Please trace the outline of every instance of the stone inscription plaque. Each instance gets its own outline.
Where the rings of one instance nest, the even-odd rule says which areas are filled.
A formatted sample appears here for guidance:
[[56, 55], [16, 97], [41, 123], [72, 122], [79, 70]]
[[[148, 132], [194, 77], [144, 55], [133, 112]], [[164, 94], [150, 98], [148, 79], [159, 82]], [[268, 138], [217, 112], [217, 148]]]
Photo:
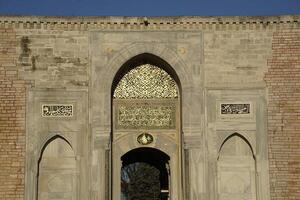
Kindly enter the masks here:
[[176, 108], [175, 104], [152, 104], [142, 103], [144, 104], [138, 103], [140, 104], [124, 105], [118, 105], [116, 115], [117, 126], [115, 127], [118, 129], [138, 129], [142, 128], [149, 129], [175, 129], [176, 123], [175, 121], [176, 117]]
[[73, 105], [71, 104], [45, 104], [43, 105], [42, 106], [42, 117], [72, 117], [73, 115]]
[[250, 114], [250, 104], [221, 104], [221, 114]]

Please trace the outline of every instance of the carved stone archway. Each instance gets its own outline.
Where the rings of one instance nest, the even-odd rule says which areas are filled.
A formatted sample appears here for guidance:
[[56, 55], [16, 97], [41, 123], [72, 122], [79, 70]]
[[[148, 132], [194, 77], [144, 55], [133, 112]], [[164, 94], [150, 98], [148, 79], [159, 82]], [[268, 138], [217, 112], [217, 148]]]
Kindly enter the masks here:
[[119, 200], [121, 194], [120, 179], [121, 181], [120, 173], [122, 164], [121, 157], [128, 152], [134, 149], [144, 147], [150, 147], [166, 153], [170, 158], [170, 190], [169, 192], [171, 200], [178, 200], [182, 199], [182, 169], [181, 165], [182, 159], [181, 130], [180, 97], [180, 83], [176, 74], [169, 64], [157, 57], [149, 54], [142, 54], [133, 58], [124, 64], [117, 73], [112, 89], [112, 155], [112, 200]]

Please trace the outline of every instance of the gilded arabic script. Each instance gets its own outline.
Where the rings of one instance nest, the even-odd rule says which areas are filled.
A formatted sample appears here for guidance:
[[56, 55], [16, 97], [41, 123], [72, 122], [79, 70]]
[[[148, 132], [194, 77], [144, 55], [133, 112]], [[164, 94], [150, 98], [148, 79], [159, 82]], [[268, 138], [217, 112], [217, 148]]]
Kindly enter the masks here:
[[175, 105], [123, 105], [118, 107], [117, 116], [117, 120], [118, 128], [157, 128], [162, 129], [175, 128]]

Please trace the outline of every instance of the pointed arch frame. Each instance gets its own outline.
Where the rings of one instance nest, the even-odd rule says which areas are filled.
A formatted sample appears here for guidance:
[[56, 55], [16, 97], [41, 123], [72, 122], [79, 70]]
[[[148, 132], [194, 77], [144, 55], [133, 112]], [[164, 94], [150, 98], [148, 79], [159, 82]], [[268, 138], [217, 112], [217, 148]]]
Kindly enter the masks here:
[[111, 85], [112, 89], [111, 90], [111, 94], [113, 97], [113, 94], [119, 82], [128, 72], [136, 67], [146, 64], [149, 64], [159, 68], [163, 70], [168, 74], [172, 77], [171, 78], [175, 81], [178, 88], [178, 92], [180, 97], [181, 91], [181, 83], [179, 78], [176, 72], [173, 68], [168, 62], [156, 55], [149, 53], [141, 53], [131, 58], [124, 63], [115, 74], [113, 81]]
[[218, 151], [218, 155], [217, 160], [219, 160], [220, 156], [220, 154], [224, 145], [227, 141], [233, 137], [238, 137], [240, 138], [247, 144], [251, 151], [253, 159], [256, 160], [255, 154], [251, 144], [246, 137], [239, 133], [235, 132], [226, 137], [220, 146]]
[[41, 146], [41, 148], [39, 152], [39, 155], [37, 163], [36, 183], [36, 190], [35, 199], [38, 200], [39, 190], [39, 185], [40, 167], [40, 163], [41, 163], [44, 152], [48, 146], [50, 144], [57, 139], [61, 139], [62, 140], [68, 144], [70, 148], [71, 148], [75, 159], [75, 153], [73, 148], [70, 142], [64, 137], [58, 134], [55, 135], [51, 137], [45, 142]]
[[[140, 66], [144, 64], [150, 64], [162, 69], [171, 76], [171, 77], [176, 83], [178, 90], [178, 98], [174, 98], [175, 105], [176, 109], [175, 116], [176, 128], [171, 130], [176, 132], [176, 137], [179, 142], [176, 142], [171, 139], [170, 142], [175, 144], [176, 148], [180, 149], [180, 155], [176, 156], [165, 151], [162, 152], [166, 154], [170, 157], [170, 166], [172, 172], [180, 175], [178, 179], [178, 184], [173, 181], [169, 184], [173, 192], [169, 194], [175, 196], [182, 195], [184, 191], [181, 191], [183, 187], [182, 174], [183, 174], [182, 169], [182, 146], [181, 142], [183, 141], [182, 136], [182, 110], [181, 112], [182, 104], [182, 86], [180, 77], [176, 71], [170, 63], [161, 57], [151, 53], [145, 52], [135, 55], [127, 60], [125, 62], [118, 66], [118, 70], [114, 74], [111, 84], [110, 98], [111, 118], [111, 130], [110, 135], [111, 149], [111, 153], [110, 157], [112, 165], [111, 172], [111, 189], [113, 190], [111, 198], [114, 199], [118, 198], [116, 194], [119, 192], [120, 188], [113, 187], [115, 181], [115, 184], [119, 179], [117, 174], [119, 170], [114, 169], [120, 167], [119, 164], [120, 161], [116, 161], [115, 158], [121, 158], [121, 156], [117, 150], [115, 145], [119, 140], [115, 140], [114, 133], [114, 104], [115, 100], [113, 97], [114, 91], [117, 85], [124, 75], [136, 67]], [[153, 148], [161, 151], [161, 147], [154, 146]], [[165, 136], [162, 135], [156, 136], [161, 139]], [[135, 149], [136, 148], [129, 148], [128, 151]], [[179, 69], [185, 69], [182, 65]], [[164, 99], [159, 99], [159, 101], [164, 101]], [[177, 190], [177, 192], [174, 191]]]

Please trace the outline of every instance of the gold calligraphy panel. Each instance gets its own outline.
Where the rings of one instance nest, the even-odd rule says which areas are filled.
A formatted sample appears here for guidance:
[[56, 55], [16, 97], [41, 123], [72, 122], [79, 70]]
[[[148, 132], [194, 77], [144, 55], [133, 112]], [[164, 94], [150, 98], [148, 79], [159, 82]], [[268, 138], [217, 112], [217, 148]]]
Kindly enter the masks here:
[[176, 104], [172, 102], [173, 103], [163, 103], [157, 104], [145, 103], [123, 104], [119, 104], [116, 108], [116, 128], [119, 129], [144, 129], [142, 128], [149, 129], [176, 129]]

